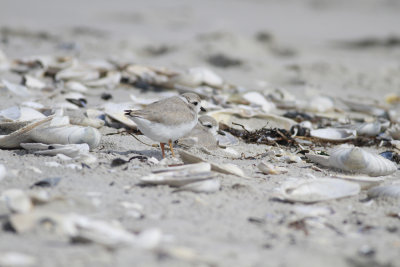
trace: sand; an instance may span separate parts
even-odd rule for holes
[[[295,211],[301,205],[277,201],[272,198],[275,189],[291,177],[308,179],[310,175],[325,177],[337,172],[327,170],[315,171],[310,163],[275,163],[288,169],[288,174],[264,175],[256,167],[261,160],[272,160],[272,156],[264,153],[278,148],[269,146],[240,143],[235,149],[249,159],[234,159],[217,154],[207,155],[198,150],[193,152],[213,162],[234,163],[243,169],[247,177],[219,174],[222,185],[221,191],[211,194],[184,192],[172,193],[173,189],[167,186],[140,187],[136,185],[141,177],[149,173],[155,167],[136,159],[118,167],[110,167],[114,158],[128,159],[136,154],[161,159],[160,150],[142,144],[128,135],[104,135],[118,130],[103,126],[101,145],[92,152],[99,160],[80,170],[68,168],[62,161],[50,157],[33,155],[24,150],[0,150],[0,163],[7,168],[8,174],[0,183],[0,192],[14,187],[29,191],[33,183],[45,178],[61,177],[61,182],[53,188],[44,189],[57,199],[46,205],[46,209],[58,212],[75,213],[106,221],[117,221],[127,230],[137,232],[150,228],[158,228],[163,232],[162,249],[180,251],[176,254],[130,247],[111,250],[97,244],[71,244],[66,238],[47,231],[36,231],[20,234],[2,230],[0,241],[0,253],[14,251],[33,256],[36,266],[400,266],[400,220],[387,214],[400,212],[398,199],[393,201],[367,200],[365,191],[353,197],[314,204],[307,207],[322,207],[331,210],[327,215],[312,217]],[[230,83],[251,90],[261,91],[273,88],[282,88],[299,97],[317,93],[369,103],[384,103],[384,96],[400,90],[400,47],[380,45],[364,48],[345,47],[342,43],[371,37],[381,39],[400,35],[400,5],[395,1],[245,1],[114,1],[19,1],[3,0],[0,12],[0,47],[10,59],[40,54],[77,56],[81,59],[105,58],[153,66],[162,66],[180,69],[202,66],[212,69]],[[99,97],[104,91],[113,95],[112,102],[126,102],[131,93],[144,98],[161,97],[160,93],[131,88],[100,89],[88,97],[89,106],[96,107],[106,102]],[[21,98],[0,91],[0,110],[21,102]],[[143,217],[133,216],[121,202],[137,203],[143,206]],[[5,223],[8,212],[5,206],[0,204],[0,220]],[[19,82],[18,76],[0,73],[0,77]],[[397,182],[399,171],[386,178],[388,183]],[[61,167],[48,167],[45,163],[51,161],[60,162]],[[231,60],[220,60],[222,55]],[[377,152],[384,149],[373,147]]]

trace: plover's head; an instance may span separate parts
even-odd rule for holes
[[[202,107],[201,106],[201,99],[197,94],[191,93],[185,93],[181,95],[182,98],[188,102],[190,108],[196,111],[197,114],[200,110],[204,111],[206,110]]]
[[[218,128],[218,124],[216,120],[212,117],[207,115],[202,115],[204,116],[199,117],[199,119],[198,119],[201,125],[207,128],[209,132],[213,134],[214,136],[217,135]]]

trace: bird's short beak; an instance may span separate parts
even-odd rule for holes
[[[206,108],[200,107],[200,110],[204,112],[208,111],[205,109]]]

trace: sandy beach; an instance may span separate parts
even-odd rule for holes
[[[35,154],[22,148],[0,149],[0,164],[5,166],[5,176],[0,179],[0,196],[9,189],[18,189],[28,194],[45,194],[49,198],[35,202],[31,210],[50,214],[82,216],[77,219],[89,229],[84,237],[59,233],[57,223],[44,222],[28,231],[17,231],[10,218],[19,213],[11,210],[4,196],[0,198],[0,266],[292,266],[400,266],[400,196],[388,198],[369,198],[367,188],[347,197],[315,202],[309,204],[277,198],[277,192],[286,182],[343,176],[341,171],[316,165],[304,155],[315,151],[327,153],[339,143],[320,141],[298,145],[249,143],[238,137],[239,145],[209,151],[199,148],[175,148],[189,152],[212,164],[234,164],[244,175],[225,174],[212,169],[221,186],[216,192],[206,193],[178,191],[167,185],[139,186],[140,179],[158,169],[184,163],[178,155],[175,162],[167,149],[168,160],[162,161],[160,149],[150,145],[157,143],[141,135],[136,139],[124,131],[126,127],[117,127],[109,121],[97,129],[101,134],[100,144],[88,152],[98,160],[85,162],[78,159],[66,161],[59,157]],[[236,105],[251,105],[237,96],[249,92],[257,92],[265,96],[276,91],[287,92],[293,101],[301,102],[306,113],[329,118],[338,123],[353,122],[365,118],[366,122],[376,121],[378,116],[351,113],[342,100],[379,107],[389,113],[391,125],[400,124],[400,3],[396,1],[293,0],[279,1],[124,1],[19,1],[3,0],[0,6],[0,51],[9,63],[39,56],[74,58],[80,62],[114,62],[121,69],[130,64],[157,68],[158,73],[181,72],[197,67],[207,68],[223,79],[225,87],[203,98],[212,110],[219,94],[226,96]],[[178,94],[179,90],[120,80],[115,87],[99,86],[82,93],[87,103],[66,114],[82,114],[89,109],[102,110],[107,103],[124,104],[132,101],[131,94],[138,99],[152,101]],[[31,97],[25,97],[0,88],[0,111],[27,101],[37,102],[47,107],[53,107],[66,93],[62,83],[55,83]],[[135,240],[134,245],[107,245],[106,230],[102,241],[100,230],[89,230],[94,221],[112,231],[119,229]],[[390,151],[398,155],[399,149],[386,140],[375,137],[355,144],[374,154]],[[307,110],[314,96],[323,96],[334,101],[330,113],[312,112]],[[20,84],[22,74],[3,65],[0,52],[0,80]],[[381,185],[400,186],[398,163],[393,163],[397,171],[382,177]],[[263,161],[286,170],[277,174],[265,174],[257,167]],[[47,187],[33,185],[40,180],[57,178],[57,182]],[[276,104],[272,114],[281,117],[290,110]],[[320,119],[314,126],[329,127],[332,121]],[[387,96],[397,95],[398,100],[388,101]],[[246,119],[236,121],[246,126]],[[285,155],[294,160],[284,160]]]

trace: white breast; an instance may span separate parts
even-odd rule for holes
[[[191,122],[173,126],[152,122],[145,119],[136,117],[132,118],[135,122],[142,133],[151,139],[159,142],[166,143],[170,140],[174,141],[182,137],[191,131],[195,126],[197,122],[197,115],[195,119]]]

